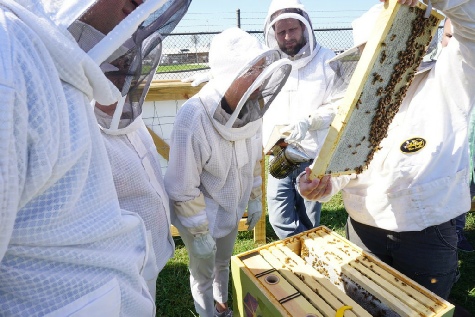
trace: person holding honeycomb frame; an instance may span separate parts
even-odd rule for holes
[[[470,209],[470,193],[467,184],[470,172],[468,153],[468,118],[474,104],[475,94],[472,88],[475,84],[475,1],[436,0],[431,2],[434,8],[440,9],[451,21],[454,27],[453,37],[436,61],[417,73],[389,127],[387,135],[382,141],[371,162],[361,173],[334,177],[327,176],[311,179],[310,168],[300,175],[297,186],[301,194],[308,199],[324,202],[341,190],[343,201],[349,216],[346,229],[347,239],[364,249],[446,300],[458,276],[457,238],[455,218]],[[419,142],[419,147],[404,146],[417,137],[425,142]],[[415,6],[418,1],[398,0],[401,4]],[[371,19],[364,15],[358,21]],[[360,31],[355,27],[354,36]]]

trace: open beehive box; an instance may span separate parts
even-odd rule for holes
[[[331,125],[329,132],[318,157],[313,161],[311,178],[319,177],[325,174],[339,175],[362,172],[370,162],[374,154],[378,150],[382,139],[386,137],[388,127],[397,111],[416,72],[425,54],[427,48],[438,27],[443,16],[432,9],[427,12],[431,14],[426,18],[426,6],[420,1],[416,7],[401,6],[396,0],[390,0],[385,2],[383,9],[361,55],[357,58],[356,68],[353,68],[345,94],[339,105],[337,114]]]
[[[232,257],[231,262],[233,289],[234,316],[259,317],[297,316],[302,317],[327,316],[419,316],[453,316],[454,306],[374,257],[367,254],[359,248],[324,226],[320,226],[309,231]]]

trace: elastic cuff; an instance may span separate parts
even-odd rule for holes
[[[207,222],[203,224],[195,227],[187,228],[190,233],[194,236],[203,235],[207,233],[209,233],[209,226],[208,222]]]

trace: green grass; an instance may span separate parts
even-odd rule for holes
[[[157,284],[157,316],[164,317],[176,317],[197,316],[194,310],[193,302],[189,286],[189,275],[187,267],[188,257],[185,247],[180,238],[175,238],[176,246],[175,256],[171,259],[160,273]],[[451,302],[462,306],[473,314],[475,314],[475,253],[466,253],[460,252],[459,258],[460,262],[461,278],[453,287],[450,299]],[[336,195],[330,202],[323,204],[321,219],[321,223],[344,236],[344,225],[346,221],[347,215],[342,203],[340,195]],[[254,244],[252,232],[239,232],[234,250],[234,254],[238,254],[248,250],[252,250],[260,245]],[[469,240],[475,245],[475,212],[470,212],[467,217],[466,233]],[[278,239],[268,221],[268,217],[266,217],[266,244],[278,240]],[[229,297],[229,303],[232,307],[232,295],[230,292]],[[230,285],[229,290],[233,290]]]
[[[468,253],[466,252],[459,252],[459,267],[461,274],[459,281],[453,287],[450,297],[450,301],[462,306],[474,315],[475,315],[475,252]],[[475,212],[469,212],[467,215],[465,230],[466,236],[473,246],[475,243]]]
[[[208,68],[208,64],[202,64],[198,63],[196,64],[178,64],[164,65],[160,65],[157,69],[156,73],[165,73],[181,71],[186,71],[198,69]]]

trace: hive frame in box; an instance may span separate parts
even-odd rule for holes
[[[416,7],[401,6],[396,0],[390,0],[385,2],[383,10],[380,14],[356,67],[343,98],[339,104],[338,111],[332,123],[327,137],[318,156],[311,166],[312,171],[311,178],[320,177],[326,174],[338,175],[362,172],[370,162],[381,141],[386,135],[389,124],[396,113],[403,98],[425,53],[426,48],[434,35],[443,16],[433,10],[427,20],[424,16],[427,6],[420,2]]]
[[[451,317],[455,307],[374,257],[366,253],[356,246],[324,226],[320,226],[307,232],[248,251],[232,257],[231,264],[233,283],[234,316],[270,316],[274,317],[283,316],[335,316],[338,310],[351,305],[351,309],[344,311],[344,316],[350,317],[387,316],[426,316],[431,317],[440,316]]]

